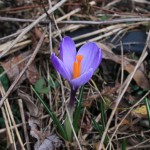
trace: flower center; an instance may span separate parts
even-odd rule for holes
[[[83,56],[81,55],[77,55],[76,58],[76,60],[73,65],[73,78],[78,78],[80,76],[81,72],[81,62],[83,58]]]

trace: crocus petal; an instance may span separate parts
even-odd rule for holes
[[[88,82],[92,76],[94,72],[93,68],[90,69],[79,77],[79,78],[74,79],[70,81],[71,85],[72,85],[73,89],[76,89],[81,86]]]
[[[102,55],[103,57],[102,52],[102,51],[99,47],[99,57],[96,68],[98,67],[102,60]]]
[[[81,73],[83,73],[90,69],[91,68],[93,68],[94,72],[96,70],[98,66],[101,61],[102,57],[101,55],[102,55],[101,49],[93,42],[90,42],[86,44],[81,47],[78,52],[77,55],[82,55],[83,57],[81,69]]]
[[[60,45],[60,57],[63,62],[64,62],[65,66],[67,66],[69,69],[71,73],[73,70],[73,64],[75,60],[76,54],[76,49],[74,41],[69,37],[64,37]]]
[[[64,78],[70,81],[71,79],[71,72],[69,70],[59,58],[54,55],[56,54],[52,54],[51,60],[54,67]]]
[[[96,63],[95,61],[95,71],[97,69],[102,60],[102,51],[103,50],[99,49],[99,55],[97,61]]]

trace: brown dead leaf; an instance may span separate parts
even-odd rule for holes
[[[29,116],[28,123],[30,127],[30,135],[35,138],[39,141],[43,139],[43,135],[42,134],[40,130],[39,132],[40,124],[40,119],[39,118],[35,118],[31,116],[30,117],[30,113]]]
[[[91,117],[90,116],[86,114],[84,117],[83,122],[81,124],[81,128],[83,133],[85,134],[89,132],[92,126]]]
[[[38,110],[38,108],[33,102],[31,99],[31,97],[27,94],[22,91],[19,90],[18,92],[18,96],[22,99],[23,99],[23,100],[25,103],[28,110],[30,114],[30,116],[38,118],[39,117],[42,115],[42,110],[41,112],[39,108]]]
[[[132,114],[137,117],[143,118],[147,118],[147,110],[146,105],[141,105],[143,106],[138,107],[132,111]]]
[[[62,142],[57,135],[50,135],[50,131],[48,130],[46,130],[46,131],[41,128],[40,119],[42,113],[39,108],[35,105],[31,99],[31,97],[27,94],[22,91],[19,91],[18,93],[19,97],[23,99],[29,111],[28,117],[29,115],[28,123],[30,127],[30,135],[35,138],[37,139],[37,141],[34,146],[34,150],[54,150],[62,146]]]
[[[92,100],[84,100],[83,103],[83,107],[90,108],[92,105]]]
[[[99,150],[99,146],[100,142],[96,143],[94,143],[94,148],[95,150]],[[105,145],[104,147],[104,143],[101,150],[106,150]]]
[[[33,31],[34,33],[34,37],[38,40],[41,38],[42,34],[41,30],[39,28],[35,27]]]
[[[27,69],[26,74],[30,84],[35,84],[39,79],[39,74],[35,66],[35,64],[33,61],[28,68],[28,71]]]
[[[3,67],[7,74],[10,81],[13,82],[19,74],[23,68],[24,64],[25,66],[25,61],[21,62],[24,58],[25,58],[30,54],[27,52],[25,53],[24,53],[15,57],[10,58],[7,60],[3,62],[0,62],[1,66]],[[24,74],[19,81],[18,85],[22,83],[26,78],[26,75]]]
[[[90,101],[92,101],[100,97],[100,95],[99,94],[95,94],[91,96],[89,96],[87,97],[85,101],[92,100]],[[84,103],[84,102],[83,101],[83,103]],[[85,102],[85,103],[86,103],[87,102]],[[86,106],[86,105],[85,104],[85,106]]]
[[[29,51],[27,52],[21,53],[21,54],[8,59],[8,60],[2,62],[1,60],[0,65],[3,67],[7,74],[10,81],[13,82],[23,69],[27,63],[29,59],[30,52]],[[25,79],[29,79],[29,81],[32,85],[33,84],[39,79],[39,74],[35,66],[34,61],[28,68],[24,74],[21,78],[18,83],[18,85],[22,83]]]
[[[59,148],[63,146],[63,143],[62,142],[57,135],[53,134],[54,135],[50,135],[50,131],[48,130],[44,131],[46,130],[44,130],[40,127],[40,123],[39,122],[40,118],[35,118],[30,116],[28,121],[30,128],[30,135],[35,138],[37,139],[37,141],[34,146],[34,150],[56,150],[54,149]]]
[[[123,126],[124,125],[131,125],[131,121],[128,119],[124,119],[121,125]],[[120,121],[122,120],[120,119],[119,119]]]
[[[150,85],[148,81],[147,77],[144,72],[143,65],[141,65],[136,72],[133,78],[137,84],[139,86],[144,89],[148,90],[150,89]],[[119,55],[114,54],[109,47],[101,43],[96,43],[102,48],[103,54],[103,58],[105,59],[109,59],[119,64],[123,63],[122,62],[121,60],[122,60],[121,56]],[[123,65],[124,70],[125,70],[129,73],[131,73],[134,69],[137,62],[133,60],[129,59],[128,58],[124,56],[123,58],[124,64],[123,62],[124,67]]]
[[[56,150],[54,149],[58,148],[62,147],[63,143],[62,142],[57,135],[49,135],[51,136],[46,137],[44,141],[42,143],[38,149],[39,150]]]
[[[30,135],[38,140],[39,140],[43,139],[43,135],[42,135],[41,131],[37,130],[37,129],[32,127],[30,133]]]
[[[107,96],[113,95],[117,93],[117,92],[120,87],[120,83],[116,82],[115,86],[113,87],[108,86],[104,87],[102,91],[102,95]]]

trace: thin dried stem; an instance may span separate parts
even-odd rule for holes
[[[27,148],[27,150],[30,150],[31,149],[30,146],[29,142],[29,138],[26,125],[25,120],[25,116],[23,107],[23,103],[21,99],[19,99],[18,102],[20,112],[23,125],[24,134],[26,142]]]
[[[132,110],[140,104],[145,98],[147,96],[150,94],[150,89],[138,102],[133,105],[127,113],[121,120],[121,122],[116,126],[115,130],[112,135],[110,139],[111,142],[112,140],[120,126],[124,123],[123,122],[132,111]]]
[[[23,143],[21,138],[17,127],[16,126],[16,125],[12,112],[10,105],[8,101],[8,99],[6,99],[5,104],[5,110],[6,108],[8,113],[7,117],[9,115],[11,120],[10,123],[11,121],[14,126],[18,140],[22,149],[23,150],[25,150],[24,147]],[[1,91],[3,97],[5,93],[5,91],[4,89],[1,84]]]
[[[5,124],[8,137],[10,144],[11,146],[12,144],[14,148],[14,144],[13,139],[11,135],[11,133],[7,119],[4,108],[2,106],[1,111],[2,109],[2,113],[4,120]]]
[[[0,103],[0,108],[3,104],[3,103],[12,90],[16,85],[24,73],[28,67],[32,62],[36,56],[41,46],[44,39],[46,32],[46,28],[40,39],[38,45],[37,43],[37,47],[35,49],[28,62],[24,68],[20,73],[18,76],[19,77],[16,77],[15,81],[14,81],[4,96],[1,100]]]
[[[0,54],[0,58],[4,57],[5,55],[17,42],[27,33],[36,25],[47,16],[46,15],[45,13],[42,15],[32,23],[30,25],[25,28],[24,29],[18,37],[7,47],[7,49]],[[47,11],[48,15],[49,14],[53,12],[58,8],[64,3],[68,0],[61,0],[61,1],[57,3],[57,4]]]
[[[119,104],[121,100],[129,85],[133,77],[136,72],[136,71],[141,64],[148,54],[148,52],[146,51],[148,44],[150,36],[150,31],[149,34],[146,45],[140,58],[133,71],[130,75],[130,76],[126,85],[122,91],[121,96],[120,94],[116,101],[115,107],[112,112],[110,116],[105,129],[103,133],[103,136],[102,136],[100,144],[98,149],[101,150],[101,149],[103,145],[103,143],[107,134],[109,127],[114,115]]]
[[[63,24],[61,23],[65,24],[63,23],[68,24],[81,24],[96,25],[103,25],[114,24],[118,23],[133,22],[138,22],[143,21],[141,22],[146,21],[148,21],[146,22],[150,21],[150,18],[120,18],[122,19],[117,19],[102,21],[62,21],[58,23]]]

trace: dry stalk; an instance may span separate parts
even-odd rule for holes
[[[45,36],[47,30],[45,30],[40,39],[38,45],[37,43],[37,47],[35,49],[28,62],[24,68],[16,78],[16,79],[12,84],[4,96],[1,100],[0,103],[0,107],[1,107],[3,103],[14,87],[15,87],[19,80],[22,76],[28,67],[32,62],[37,54],[41,46]]]
[[[4,55],[6,56],[19,50],[24,48],[28,45],[32,43],[32,40],[25,40],[27,41],[20,42],[16,44],[15,45],[12,49],[11,51]],[[11,44],[9,42],[4,44],[7,44],[2,46],[2,48],[0,45],[0,51],[5,51],[6,47]]]
[[[93,83],[91,84],[89,83],[92,88],[93,88],[98,92],[98,96],[101,97],[102,100],[105,101],[100,92],[95,82],[91,79],[89,80]],[[101,114],[100,114],[96,117],[95,121],[98,122],[99,122],[101,118]],[[85,134],[83,137],[84,140],[87,138],[88,134]],[[91,131],[92,131],[93,127],[92,127],[88,130]],[[92,86],[92,84],[93,84],[93,85]]]
[[[49,99],[49,103],[50,109],[51,111],[53,107],[52,98],[52,93],[50,85],[49,88],[49,94],[48,92]],[[47,72],[47,81],[51,81],[50,80],[53,82],[53,80],[51,80],[50,72],[48,64],[49,64],[49,60],[46,64]],[[53,84],[53,85],[54,85],[55,84]]]
[[[8,108],[6,104],[7,103],[4,103],[4,107],[2,107],[3,109],[4,114],[3,114],[5,121],[4,119],[6,127],[7,134],[8,132],[9,139],[11,139],[13,143],[11,144],[13,144],[12,147],[16,150],[16,143],[15,142],[13,130],[11,128],[12,124],[8,110]],[[4,90],[2,85],[0,81],[0,89],[2,97],[3,97],[4,93]]]
[[[15,129],[18,140],[22,149],[23,150],[25,150],[24,147],[23,143],[20,136],[18,129],[16,126],[16,125],[12,112],[10,105],[8,101],[8,100],[7,98],[4,104],[5,109],[7,109],[6,113],[7,112],[8,112],[7,116],[10,116],[11,121],[8,122],[12,123],[10,122],[12,122],[13,125]],[[3,87],[1,84],[1,90],[2,98],[5,94],[5,92]]]
[[[9,114],[13,125],[17,136],[19,142],[22,149],[23,150],[25,150],[22,140],[17,127],[16,128],[16,124],[12,113],[10,105],[8,101],[8,100],[7,98],[5,102],[8,109]]]
[[[104,35],[98,36],[89,40],[89,41],[94,42],[102,39],[106,37],[108,37],[113,34],[121,30],[123,28],[118,28],[116,29],[115,29],[112,31],[105,33]],[[75,45],[78,47],[82,45],[86,43],[85,42],[81,42]]]
[[[13,140],[9,126],[5,112],[4,108],[2,106],[1,111],[2,109],[2,113],[4,120],[5,124],[8,137],[11,147],[13,144],[13,148],[14,146],[15,148]]]
[[[109,128],[111,122],[115,113],[120,102],[130,83],[136,71],[141,64],[144,60],[148,54],[148,52],[146,51],[148,44],[150,36],[150,31],[147,39],[147,42],[142,54],[141,55],[141,56],[133,71],[129,76],[130,76],[126,85],[123,90],[122,89],[121,95],[119,95],[116,101],[115,107],[114,108],[107,123],[106,127],[103,133],[103,135],[101,139],[100,145],[99,146],[99,150],[101,150],[102,146],[104,141]]]
[[[123,24],[110,26],[102,29],[91,32],[80,36],[75,37],[72,39],[76,40],[80,39],[94,35],[102,33],[107,33],[109,31],[115,30],[118,26],[118,28],[121,27],[121,28],[128,27],[125,29],[123,29],[119,31],[116,35],[117,36],[121,33],[125,31],[133,28],[141,24],[145,23],[146,22],[137,22],[139,23],[134,23],[132,26],[127,24]],[[67,31],[71,31],[72,29],[72,31],[82,27],[84,27],[87,25],[69,25],[67,28],[65,27],[61,29],[59,29],[59,34],[57,29],[57,31],[55,31],[49,35],[50,38],[49,39],[51,40],[51,37],[56,37],[62,33]],[[5,56],[15,52],[25,47],[29,44],[31,44],[32,41],[30,40],[24,40],[28,38],[28,36],[25,36],[21,41],[23,42],[16,43],[9,53],[5,54]],[[5,43],[1,45],[0,46],[0,51],[4,51],[13,41],[10,41]],[[99,36],[90,40],[91,41],[95,41],[100,40],[110,35],[111,35],[111,31],[110,33],[102,35],[103,36]],[[84,42],[78,45],[76,46],[81,46],[79,45],[84,44]],[[50,43],[50,45],[50,51],[52,48]],[[66,18],[68,15],[69,14],[66,14]],[[49,42],[52,43],[52,41]],[[57,23],[57,20],[56,21]],[[113,35],[113,32],[112,33]]]
[[[77,40],[91,36],[102,33],[106,33],[105,34],[110,31],[111,32],[113,33],[115,31],[112,31],[119,28],[123,28],[128,26],[130,25],[124,24],[118,24],[116,25],[108,26],[108,27],[97,30],[92,32],[81,35],[73,38],[73,40]],[[91,39],[89,40],[95,41],[97,40]],[[104,37],[99,36],[100,38],[100,39]]]
[[[61,33],[69,31],[73,31],[86,26],[87,25],[68,25],[66,29],[66,26],[60,29],[60,30],[59,34],[58,31],[54,31],[52,34],[54,37],[55,38]]]
[[[124,123],[123,122],[131,112],[134,108],[138,106],[138,104],[140,104],[145,98],[147,96],[150,94],[150,89],[138,102],[134,104],[123,118],[122,118],[120,123],[116,126],[115,130],[112,135],[110,139],[111,142],[112,140],[120,126]]]
[[[126,24],[122,24],[110,26],[99,30],[88,33],[77,37],[73,38],[74,40],[79,39],[80,39],[93,35],[100,33],[105,33],[102,35],[98,36],[94,38],[91,38],[89,41],[93,42],[98,41],[104,38],[106,38],[114,34],[117,36],[123,32],[127,31],[128,30],[136,27],[140,25],[141,24],[145,23],[146,22],[138,23],[140,22],[136,23],[135,23],[131,25],[130,23],[130,25]],[[75,45],[77,46],[78,47],[86,43],[87,42],[81,42]]]
[[[18,37],[7,47],[7,49],[0,54],[0,58],[4,57],[5,55],[17,42],[27,33],[36,25],[47,16],[46,15],[45,13],[42,15],[32,23],[30,25],[25,28],[24,29]],[[57,4],[47,11],[48,15],[49,14],[53,12],[64,3],[68,0],[61,0],[61,1],[57,3]]]
[[[26,35],[24,36],[19,40],[17,44],[14,45],[14,48],[16,48],[20,46],[22,46],[27,43],[27,45],[30,40],[31,41],[30,39],[29,41],[29,36],[30,37],[29,35]],[[9,41],[5,43],[0,45],[0,52],[5,50],[13,41]],[[24,41],[28,41],[28,42],[27,42]],[[24,42],[25,42],[25,43],[24,44]]]
[[[150,2],[145,0],[131,0],[134,2],[147,4],[150,4]]]
[[[0,130],[0,134],[1,134],[7,131],[7,129],[5,128],[1,129]],[[22,126],[22,123],[20,123],[16,125],[17,128]],[[11,125],[10,130],[13,130],[14,128],[14,126],[12,126]],[[2,108],[2,107],[1,106],[1,108]]]
[[[0,134],[1,134],[7,131],[6,128],[2,128],[4,129],[0,129]],[[49,114],[47,114],[43,116],[39,119],[44,119],[49,117]],[[20,123],[16,125],[17,128],[23,126],[23,125],[24,124]],[[10,129],[12,130],[13,129],[14,131],[14,126],[11,126]],[[26,121],[25,123],[27,123]]]
[[[81,119],[81,125],[83,123],[84,115],[85,117],[86,108],[84,108],[83,113]],[[81,136],[82,131],[81,133],[81,127],[80,130],[78,132],[78,137],[82,137],[80,138],[82,139],[83,136]],[[81,140],[79,140],[81,141],[83,140]]]
[[[16,148],[16,144],[15,139],[14,132],[11,127],[13,126],[10,116],[9,111],[8,113],[8,108],[6,102],[4,102],[4,106],[5,112],[6,113],[9,126],[11,133],[11,134],[13,141],[15,150]],[[2,91],[2,88],[1,89]],[[2,92],[1,91],[1,93],[2,93]],[[15,127],[14,128],[15,130]]]
[[[115,24],[129,22],[149,22],[150,20],[150,18],[146,17],[142,18],[138,17],[133,17],[131,18],[123,18],[110,20],[100,21],[82,21],[84,20],[76,21],[71,20],[56,22],[59,24],[75,24],[90,25],[104,25]],[[45,23],[48,24],[49,22],[48,20],[44,21],[41,20],[46,17],[44,14],[37,19],[38,20],[30,19],[20,19],[16,18],[0,17],[1,22],[2,21],[6,21],[5,20],[9,21],[24,22],[33,22],[30,25],[23,29],[22,28],[23,32],[20,37],[22,37],[24,35],[30,30],[37,24],[41,22],[41,23]],[[55,10],[52,10],[52,12],[50,11],[48,11],[49,15],[51,13]],[[56,7],[55,9],[57,9]],[[57,6],[58,8],[58,5]]]
[[[18,41],[19,42],[15,44],[11,51],[6,54],[5,56],[6,56],[19,50],[25,47],[30,44],[31,44],[32,40],[29,39],[29,35],[25,36],[27,35],[23,36],[23,38]],[[14,41],[9,41],[5,43],[0,45],[0,52],[6,51],[4,50],[7,49],[8,46],[12,44],[11,43]]]
[[[150,141],[150,138],[149,138],[145,140],[144,141],[137,144],[133,146],[128,148],[128,150],[135,149],[142,145],[143,144],[144,144]]]
[[[22,48],[23,48],[32,42],[31,40],[26,40],[28,41],[24,41],[20,43],[16,43],[13,47],[13,49],[11,50],[11,54],[13,52],[15,52]],[[80,8],[78,8],[61,17],[57,19],[56,20],[57,23],[64,19],[65,19],[78,12],[82,9]],[[0,46],[0,51],[5,51],[13,41],[9,41],[11,42],[8,42]],[[21,19],[14,18],[10,18],[5,17],[1,18],[0,18],[1,20],[12,21],[10,20],[15,21],[21,21]],[[49,39],[51,40],[52,34],[48,36],[50,37]],[[49,22],[50,27],[51,26],[51,22]],[[32,20],[32,22],[34,21],[36,20]],[[67,28],[67,30],[71,30],[69,29]],[[6,53],[8,54],[7,55],[10,54],[10,53]],[[52,47],[49,48],[52,49]],[[49,42],[52,43],[51,41]],[[77,26],[79,26],[78,24]],[[50,28],[49,30],[51,30]],[[50,31],[49,33],[51,33]],[[6,54],[4,55],[6,56]],[[16,34],[15,35],[16,37]]]
[[[8,40],[15,37],[22,32],[22,30],[18,30],[17,32],[7,36],[0,38],[0,42],[2,42],[6,40]]]
[[[19,99],[18,102],[20,112],[23,126],[24,134],[26,142],[27,148],[27,150],[28,150],[32,149],[30,147],[29,141],[29,137],[28,134],[25,120],[25,116],[24,112],[22,99]]]
[[[104,5],[105,10],[107,8],[108,9],[117,3],[121,1],[122,0],[115,0],[109,3],[105,6]]]
[[[50,52],[52,55],[52,24],[50,20],[49,25],[49,40]],[[52,3],[51,0],[48,0],[49,5],[49,9],[53,8],[52,7]]]
[[[74,10],[63,16],[57,19],[56,18],[56,23],[58,23],[63,20],[70,17],[72,15],[82,10],[80,9],[82,8],[78,8]]]
[[[11,18],[5,17],[0,17],[0,20],[7,21],[19,21],[17,22],[22,21],[29,22],[27,21],[32,22],[36,22],[36,20],[28,19],[30,20],[26,19]],[[17,44],[18,40],[16,43],[15,45],[14,43],[13,49],[10,51],[12,51],[11,53],[16,51],[19,50],[19,46],[23,46],[22,45],[24,46],[20,48],[22,48],[31,43],[32,41],[30,40],[28,41],[24,41],[23,43],[19,43],[19,45]],[[81,8],[78,8],[61,17],[57,19],[56,20],[57,23],[64,19],[65,19],[76,13],[81,11]],[[14,41],[16,40],[9,42],[4,45],[1,45],[0,50],[1,51],[3,51],[1,55],[0,56],[3,55],[4,52],[6,57],[7,49],[11,46],[9,45],[13,45],[12,43],[16,42]],[[89,3],[91,6],[95,4],[95,2],[93,1]],[[21,32],[19,32],[15,34],[15,36],[20,33]],[[24,32],[26,28],[23,30],[21,31]],[[10,54],[9,52],[7,55]],[[40,22],[42,19],[39,21]],[[69,28],[68,30],[70,30]],[[13,34],[12,36],[14,36]],[[9,38],[8,36],[7,38]],[[2,38],[1,40],[3,40]]]
[[[118,23],[133,22],[149,22],[150,20],[150,18],[144,17],[146,18],[125,18],[117,19],[102,21],[62,21],[58,23],[63,24],[79,24],[94,25],[103,25],[114,24]]]

